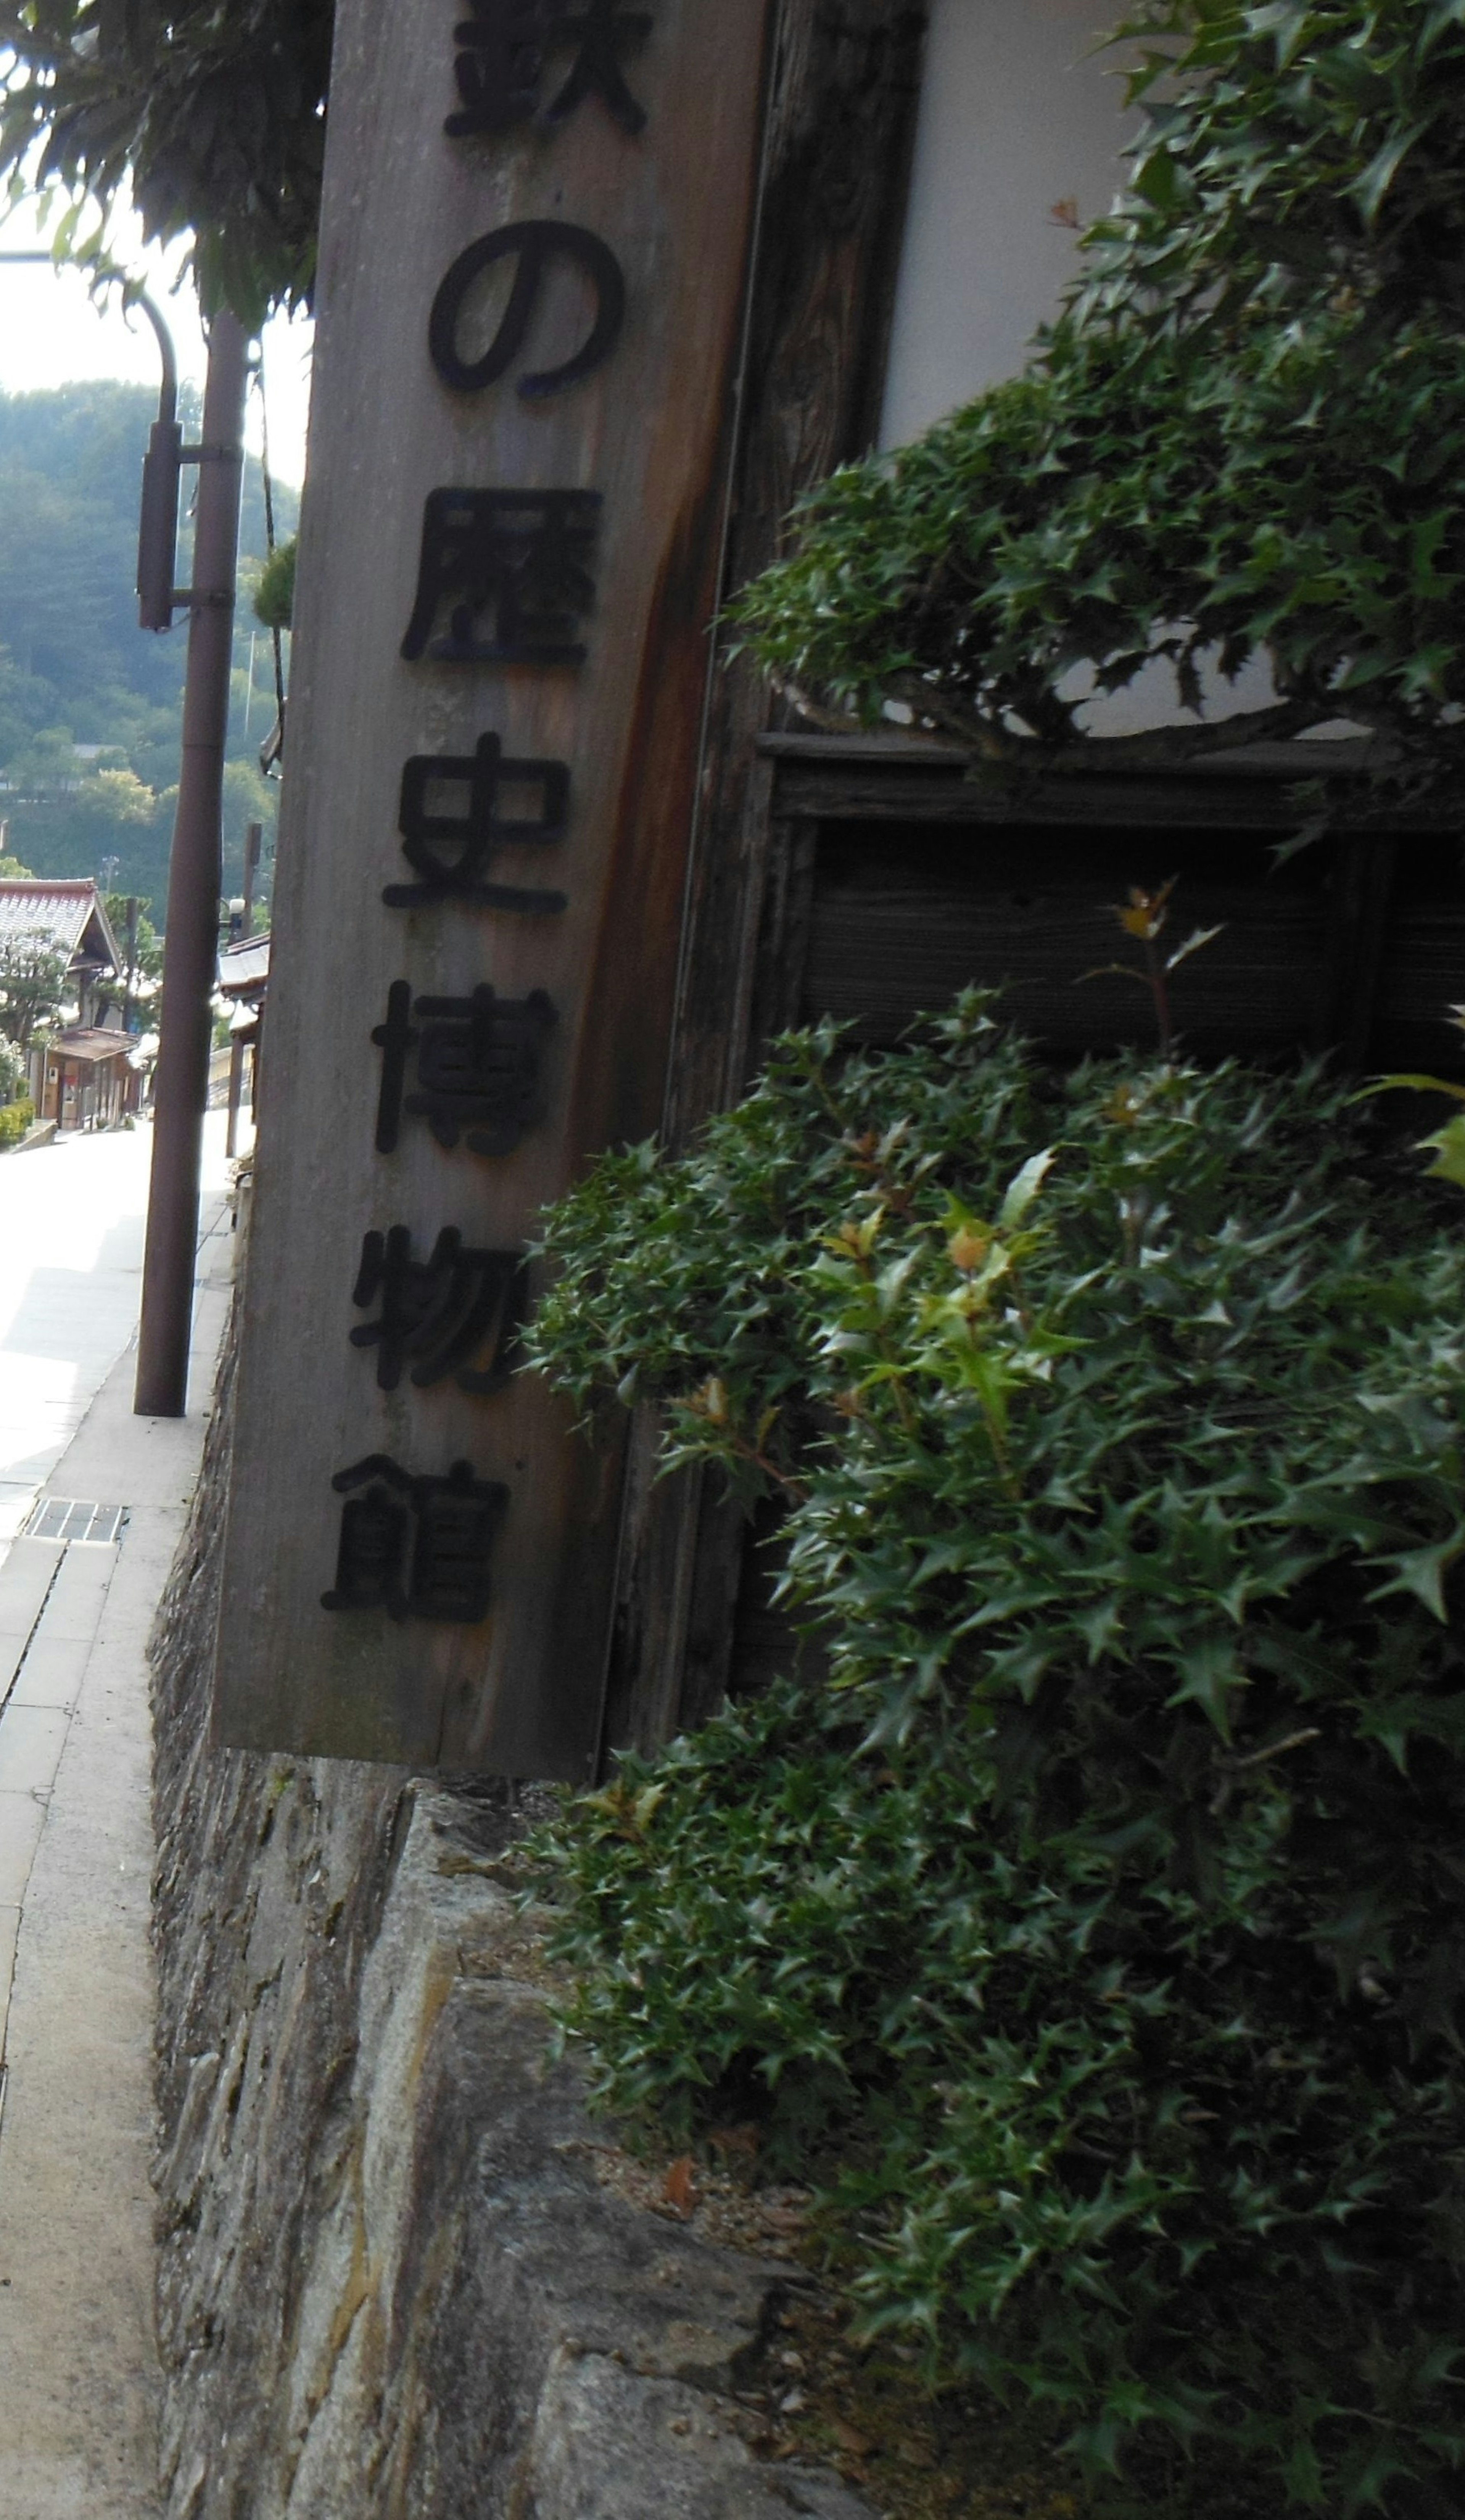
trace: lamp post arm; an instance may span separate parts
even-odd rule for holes
[[[155,333],[161,360],[162,374],[160,403],[160,422],[170,422],[176,417],[178,379],[176,351],[170,328],[153,298],[146,292],[138,291],[132,300],[142,311]]]
[[[173,624],[178,495],[184,452],[177,419],[178,374],[176,350],[171,330],[155,300],[145,290],[132,290],[131,302],[139,307],[154,332],[162,367],[158,419],[152,430],[143,472],[137,573],[140,627],[157,631],[169,630]],[[56,265],[54,255],[43,249],[0,249],[0,264]]]

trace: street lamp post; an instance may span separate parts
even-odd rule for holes
[[[140,627],[167,631],[178,608],[190,610],[179,794],[170,855],[149,1207],[134,1409],[137,1415],[182,1417],[186,1411],[204,1118],[206,1110],[221,870],[222,780],[228,722],[248,368],[248,336],[236,317],[223,310],[211,326],[201,444],[185,447],[177,418],[178,367],[169,326],[148,293],[135,291],[133,298],[156,334],[162,369],[160,406],[144,464],[137,577]],[[178,494],[182,466],[200,466],[192,587],[175,588]],[[0,264],[55,264],[48,250],[0,250]]]
[[[201,446],[177,454],[200,465],[192,587],[168,601],[188,604],[190,618],[179,795],[169,866],[151,1179],[134,1408],[137,1415],[180,1417],[185,1414],[197,1239],[203,1126],[206,1103],[220,885],[222,781],[228,724],[249,339],[237,318],[224,310],[211,327]],[[146,552],[140,556],[140,599],[146,608]]]

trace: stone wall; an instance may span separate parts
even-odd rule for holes
[[[440,1787],[394,1771],[285,1762],[210,1748],[206,1705],[233,1364],[226,1359],[199,1500],[155,1639],[159,1859],[160,2336],[166,2377],[162,2504],[167,2520],[874,2520],[870,2504],[833,2474],[793,2458],[770,2463],[756,2415],[732,2393],[751,2375],[795,2271],[710,2244],[607,2184],[608,2134],[587,2117],[573,2068],[553,2061],[537,1935],[500,1876],[515,1819],[490,1785]]]

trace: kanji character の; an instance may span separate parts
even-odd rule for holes
[[[553,268],[569,264],[594,295],[594,315],[576,350],[554,367],[523,375],[516,389],[523,400],[543,400],[583,381],[612,355],[620,337],[626,310],[625,281],[619,261],[609,246],[584,227],[554,220],[518,221],[478,239],[456,258],[436,292],[429,325],[429,352],[443,382],[458,392],[480,392],[504,378],[524,348]],[[476,357],[465,357],[459,336],[472,292],[483,273],[507,257],[514,260],[514,282],[491,342]]]

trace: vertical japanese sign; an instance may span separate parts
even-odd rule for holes
[[[331,96],[310,476],[306,486],[261,1113],[215,1688],[216,1735],[241,1746],[540,1776],[584,1777],[595,1755],[618,1508],[618,1452],[587,1443],[537,1378],[515,1371],[535,1218],[593,1150],[654,1130],[664,1084],[754,203],[765,1],[341,0]]]

